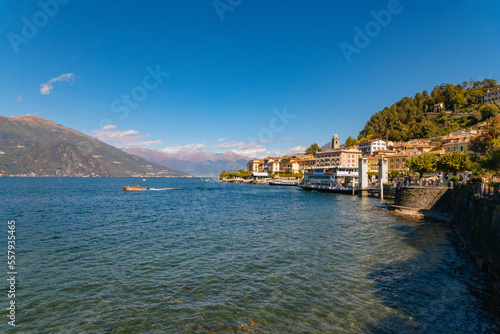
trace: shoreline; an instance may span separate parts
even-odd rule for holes
[[[422,220],[430,222],[444,223],[450,226],[453,232],[457,237],[460,243],[466,250],[476,268],[485,274],[485,278],[486,288],[492,292],[500,304],[500,272],[494,269],[486,258],[478,248],[474,246],[473,242],[469,239],[466,232],[452,216],[450,212],[445,212],[438,210],[428,210],[388,204],[387,207],[388,211],[393,215],[412,220]]]

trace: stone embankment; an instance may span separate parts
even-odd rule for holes
[[[269,184],[269,180],[261,180],[243,179],[221,179],[223,180],[218,180],[215,182],[229,183],[248,184],[262,184],[266,185]]]

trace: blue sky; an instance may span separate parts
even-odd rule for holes
[[[349,136],[356,137],[371,115],[402,98],[444,83],[459,83],[469,79],[500,78],[500,4],[497,0],[475,1],[333,1],[329,0],[301,1],[222,0],[194,1],[119,1],[93,2],[74,0],[2,1],[0,15],[0,114],[6,116],[36,114],[121,147],[141,146],[173,153],[181,150],[232,151],[256,157],[299,151],[315,142],[325,144],[337,132],[342,142]],[[358,50],[346,57],[340,45],[349,45]],[[356,26],[368,37],[356,40]]]

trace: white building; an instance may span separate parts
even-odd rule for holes
[[[488,104],[497,102],[500,103],[500,88],[498,88],[493,90],[492,90],[485,93],[484,96],[484,104]]]
[[[371,139],[373,140],[368,140],[360,142],[358,146],[359,150],[361,150],[363,156],[370,156],[374,154],[374,152],[387,149],[387,145],[386,141],[378,139]]]
[[[269,157],[265,159],[264,160],[264,171],[270,174],[276,174],[280,172],[281,166],[281,161],[282,159],[278,157]]]
[[[319,168],[320,167],[358,167],[358,161],[362,153],[358,149],[352,148],[344,149],[327,150],[319,152],[316,152],[315,156],[316,156],[315,166]]]

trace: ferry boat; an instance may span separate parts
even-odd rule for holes
[[[296,186],[299,184],[299,180],[298,180],[294,177],[277,177],[270,181],[269,180],[269,185],[286,186]]]
[[[358,178],[358,167],[316,167],[304,173],[304,179],[298,186],[306,190],[340,193],[353,194],[353,188],[347,185],[346,184],[346,176],[354,180]],[[356,193],[356,189],[354,189],[354,193]]]

